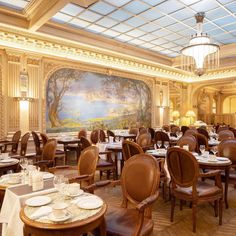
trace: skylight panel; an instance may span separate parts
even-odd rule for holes
[[[52,17],[53,20],[59,22],[63,23],[68,22],[72,19],[72,17],[63,13],[58,12],[57,14]]]
[[[87,27],[90,23],[80,19],[74,18],[76,19],[74,19],[68,23],[70,24],[70,25],[81,28]]]
[[[98,24],[104,27],[110,28],[111,27],[119,23],[117,22],[119,21],[116,21],[108,17],[105,17],[100,20],[96,22]]]
[[[108,14],[116,9],[113,5],[112,7],[111,5],[104,2],[100,2],[100,1],[96,3],[91,6],[90,9],[94,11],[103,15],[107,15]]]
[[[146,23],[143,19],[137,17],[133,17],[129,19],[125,22],[128,24],[134,27],[138,27]]]
[[[1,5],[12,8],[19,10],[22,10],[26,7],[29,2],[29,0],[0,0],[0,7]]]
[[[75,16],[82,12],[84,9],[81,7],[77,5],[69,3],[70,4],[68,4],[63,8],[62,8],[60,12],[65,13],[72,16]]]
[[[89,10],[85,10],[87,11],[82,12],[78,17],[82,19],[90,22],[94,22],[101,18],[102,16],[99,14],[93,12]]]
[[[88,30],[96,33],[100,33],[106,30],[106,28],[100,26],[93,24],[95,25],[91,25],[86,28],[86,31],[88,28]]]
[[[124,33],[132,29],[134,29],[130,26],[126,25],[122,23],[113,27],[112,28],[112,29],[122,33]]]
[[[122,10],[118,10],[114,12],[109,15],[111,17],[116,20],[121,21],[122,21],[126,20],[132,16],[132,15]]]
[[[150,9],[140,14],[140,16],[141,16],[151,21],[154,20],[155,20],[162,17],[163,16],[164,16],[163,14],[159,12],[154,9]]]
[[[167,1],[166,1],[162,3],[157,7],[159,11],[163,12],[167,14],[180,10],[180,9],[184,8],[184,6],[181,2],[173,0],[169,0]]]
[[[234,23],[236,20],[236,18],[232,16],[228,16],[226,17],[212,21],[215,23],[220,26],[226,25],[227,24]]]
[[[122,41],[128,41],[133,39],[133,37],[123,34],[120,35],[115,38],[118,39]]]
[[[138,29],[135,29],[127,33],[129,35],[134,37],[138,37],[143,35],[146,33]]]
[[[109,37],[115,37],[119,35],[120,35],[120,33],[109,29],[110,30],[107,30],[101,34],[107,35]]]
[[[148,9],[149,7],[148,5],[144,4],[139,1],[131,1],[131,2],[124,6],[123,9],[124,9],[128,11],[133,13],[134,14],[138,14]]]
[[[213,9],[217,8],[219,6],[215,0],[203,0],[201,1],[196,3],[190,6],[191,8],[197,12],[201,12],[202,11],[206,12]]]
[[[152,31],[160,29],[160,26],[156,25],[158,24],[151,23],[147,23],[149,24],[146,24],[138,28],[146,32],[152,32]]]

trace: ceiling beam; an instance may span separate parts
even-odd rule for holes
[[[70,0],[35,0],[31,1],[27,8],[25,10],[25,16],[26,14],[28,21],[29,19],[29,29],[33,31],[36,31],[50,19],[61,9],[66,5],[72,1]]]
[[[80,6],[86,8],[95,3],[96,2],[98,2],[98,0],[71,0],[71,2]]]

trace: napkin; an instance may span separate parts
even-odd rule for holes
[[[49,215],[52,211],[52,207],[47,206],[43,206],[41,207],[32,214],[31,214],[30,218],[34,220],[35,220],[42,217]]]
[[[93,195],[84,193],[84,194],[81,195],[77,198],[71,201],[72,204],[76,204],[82,200],[94,199],[98,199],[98,197]]]

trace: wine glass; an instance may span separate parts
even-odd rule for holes
[[[19,161],[19,163],[23,171],[23,172],[27,169],[28,163],[28,162],[27,158],[23,157],[21,157]]]
[[[165,149],[168,149],[169,145],[169,142],[168,141],[164,141],[164,145]]]
[[[162,141],[157,141],[157,147],[160,149],[162,145]]]
[[[201,145],[200,144],[199,149],[201,153],[201,155],[203,155],[205,151],[205,145]]]
[[[55,175],[53,181],[54,187],[58,190],[56,191],[60,192],[61,185],[62,183],[62,179],[65,177],[62,175]]]
[[[215,156],[216,154],[218,151],[218,150],[217,146],[213,146],[211,149],[212,152]]]

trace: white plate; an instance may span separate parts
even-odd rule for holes
[[[25,204],[32,207],[42,206],[47,204],[51,202],[53,200],[50,197],[46,196],[38,196],[30,198],[25,201]]]
[[[15,162],[15,159],[2,159],[4,160],[0,160],[0,163],[8,163]]]
[[[86,209],[95,209],[101,207],[103,204],[103,200],[96,196],[89,196],[87,197],[82,197],[82,198],[77,200],[77,205],[79,208]]]
[[[68,194],[70,193],[66,194],[66,196],[71,197],[76,197],[84,193],[85,192],[81,189],[80,189],[77,194]]]
[[[217,157],[215,158],[219,161],[229,161],[229,159],[224,157]]]
[[[63,222],[64,222],[69,219],[71,218],[71,214],[68,212],[67,212],[64,217],[56,218],[53,213],[50,213],[48,216],[49,220],[50,220],[56,223]]]
[[[216,162],[219,161],[215,158],[210,158],[209,157],[208,162]]]
[[[46,172],[44,173],[43,174],[43,179],[49,179],[54,177],[54,174]]]

